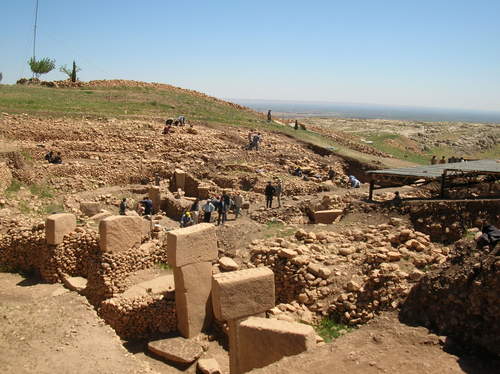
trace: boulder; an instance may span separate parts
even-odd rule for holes
[[[239,269],[239,265],[232,259],[228,257],[221,257],[219,260],[219,267],[224,271],[234,271]]]
[[[222,372],[218,363],[215,359],[211,358],[206,358],[204,359],[199,359],[197,363],[198,370],[202,373],[205,374],[222,374]]]
[[[101,209],[100,204],[99,202],[88,201],[86,202],[81,202],[80,205],[80,209],[82,213],[86,216],[90,217],[94,216],[99,213]]]

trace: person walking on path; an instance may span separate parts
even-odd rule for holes
[[[126,198],[123,198],[120,204],[119,209],[119,215],[124,215],[126,214],[127,204]]]
[[[212,212],[215,211],[216,208],[215,207],[210,200],[211,199],[208,199],[202,208],[204,214],[203,221],[210,224]]]
[[[276,185],[274,186],[275,190],[274,194],[277,198],[278,204],[279,209],[281,206],[281,199],[283,191],[283,184],[281,179],[280,178],[276,178]]]
[[[275,193],[275,187],[273,186],[271,181],[269,181],[265,189],[266,204],[266,208],[272,208],[272,203],[273,197]]]
[[[240,211],[243,204],[243,199],[239,191],[238,191],[233,198],[234,202],[234,207],[235,219],[237,219],[240,214]]]

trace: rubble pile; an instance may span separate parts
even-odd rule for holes
[[[475,242],[462,240],[455,243],[453,254],[443,266],[426,274],[411,291],[401,310],[401,317],[406,322],[425,326],[434,330],[439,334],[446,335],[465,346],[473,344],[500,357],[500,297],[498,291],[500,287],[500,257],[483,252],[478,252],[475,247]]]
[[[400,225],[402,220],[392,219],[391,224],[373,225],[363,229],[347,230],[341,233],[327,232],[308,232],[299,229],[293,237],[253,241],[250,247],[250,259],[244,263],[249,267],[268,265],[275,273],[277,302],[288,304],[294,301],[305,305],[307,309],[319,315],[333,314],[343,322],[354,325],[367,322],[382,310],[397,309],[400,300],[408,294],[411,284],[417,281],[425,271],[446,261],[448,250],[431,243],[428,236]]]
[[[175,331],[177,330],[177,325],[175,303],[173,299],[173,295],[146,295],[136,298],[115,297],[102,302],[98,310],[99,315],[112,327],[121,338],[126,340],[131,339],[149,338]]]

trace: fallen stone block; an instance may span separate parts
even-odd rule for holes
[[[211,262],[203,262],[186,265],[180,268],[174,268],[175,291],[175,296],[177,315],[178,329],[182,336],[189,338],[197,335],[208,327],[213,317],[212,307],[210,298],[211,290],[212,266]]]
[[[179,337],[178,338],[162,339],[163,340],[152,341],[148,343],[148,349],[155,354],[173,362],[184,364],[189,364],[193,362],[201,356],[203,352],[202,346],[194,341]]]
[[[238,271],[215,274],[212,281],[212,300],[215,316],[218,320],[225,321],[229,321],[264,312],[275,306],[275,294],[274,273],[268,267],[257,267],[259,268],[247,269]]]
[[[327,267],[312,263],[308,265],[308,271],[316,276],[318,276],[324,279],[328,279],[331,273],[331,270]]]
[[[100,237],[99,242],[100,247],[103,252],[119,252],[133,247],[133,246],[141,243],[144,227],[143,219],[141,217],[127,216],[110,216],[100,221],[99,228],[99,233]]]
[[[238,373],[245,373],[253,369],[263,367],[277,361],[286,356],[292,356],[312,349],[316,347],[316,333],[312,327],[304,324],[256,317],[250,317],[240,323],[238,327],[238,340],[237,351]]]
[[[76,229],[76,217],[74,214],[66,213],[61,213],[48,216],[46,220],[45,230],[46,234],[46,240],[47,244],[52,245],[56,245],[60,244],[63,240],[64,236],[72,232]]]
[[[196,225],[184,228],[173,230],[167,233],[167,253],[169,264],[175,267],[181,267],[189,264],[216,260],[218,256],[216,230],[214,224],[205,223],[201,223]]]
[[[86,279],[82,277],[75,277],[65,276],[63,279],[63,283],[66,287],[67,288],[73,291],[79,292],[79,293],[85,289],[87,285],[87,279]]]
[[[239,265],[232,259],[228,257],[221,257],[219,260],[219,267],[224,271],[234,271],[239,269]]]
[[[204,374],[222,374],[222,372],[218,363],[215,359],[211,358],[209,359],[199,359],[197,363],[197,367],[200,372]]]
[[[315,223],[319,223],[330,224],[332,223],[339,217],[343,214],[343,210],[321,210],[323,211],[318,211],[314,212],[314,219]]]
[[[81,202],[80,205],[80,209],[82,213],[86,216],[90,217],[95,215],[99,213],[101,209],[100,203],[98,202],[94,202],[90,201],[88,202]]]

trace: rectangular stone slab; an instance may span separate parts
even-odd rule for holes
[[[100,221],[99,226],[99,233],[100,237],[99,242],[100,247],[103,252],[111,252],[116,253],[131,248],[135,245],[140,244],[144,230],[144,219],[138,216],[110,216]]]
[[[216,230],[214,224],[205,223],[201,223],[196,225],[184,228],[174,230],[167,232],[167,254],[169,264],[175,267],[181,267],[190,264],[202,262],[212,261],[218,258]]]
[[[250,317],[239,323],[237,327],[238,331],[237,334],[238,339],[237,350],[237,374],[245,373],[253,369],[263,367],[277,361],[286,356],[296,355],[305,351],[310,350],[316,347],[316,335],[314,330],[311,326],[299,323],[255,317]]]
[[[182,336],[186,338],[194,337],[208,327],[213,318],[212,306],[210,297],[211,289],[212,267],[211,261],[186,265],[181,268],[174,268],[175,296],[177,315],[178,329]]]
[[[217,319],[223,321],[229,321],[264,312],[275,306],[275,293],[274,274],[271,269],[264,267],[248,269],[237,271],[215,274],[212,281],[212,301],[214,310],[214,314]]]
[[[56,245],[60,244],[63,240],[64,236],[72,232],[76,229],[76,217],[74,214],[66,213],[61,213],[57,214],[54,214],[47,217],[45,226],[46,240],[47,244],[52,245]]]
[[[322,211],[317,211],[314,213],[314,217],[315,223],[319,223],[330,224],[334,222],[337,218],[343,214],[343,210],[324,210]]]

